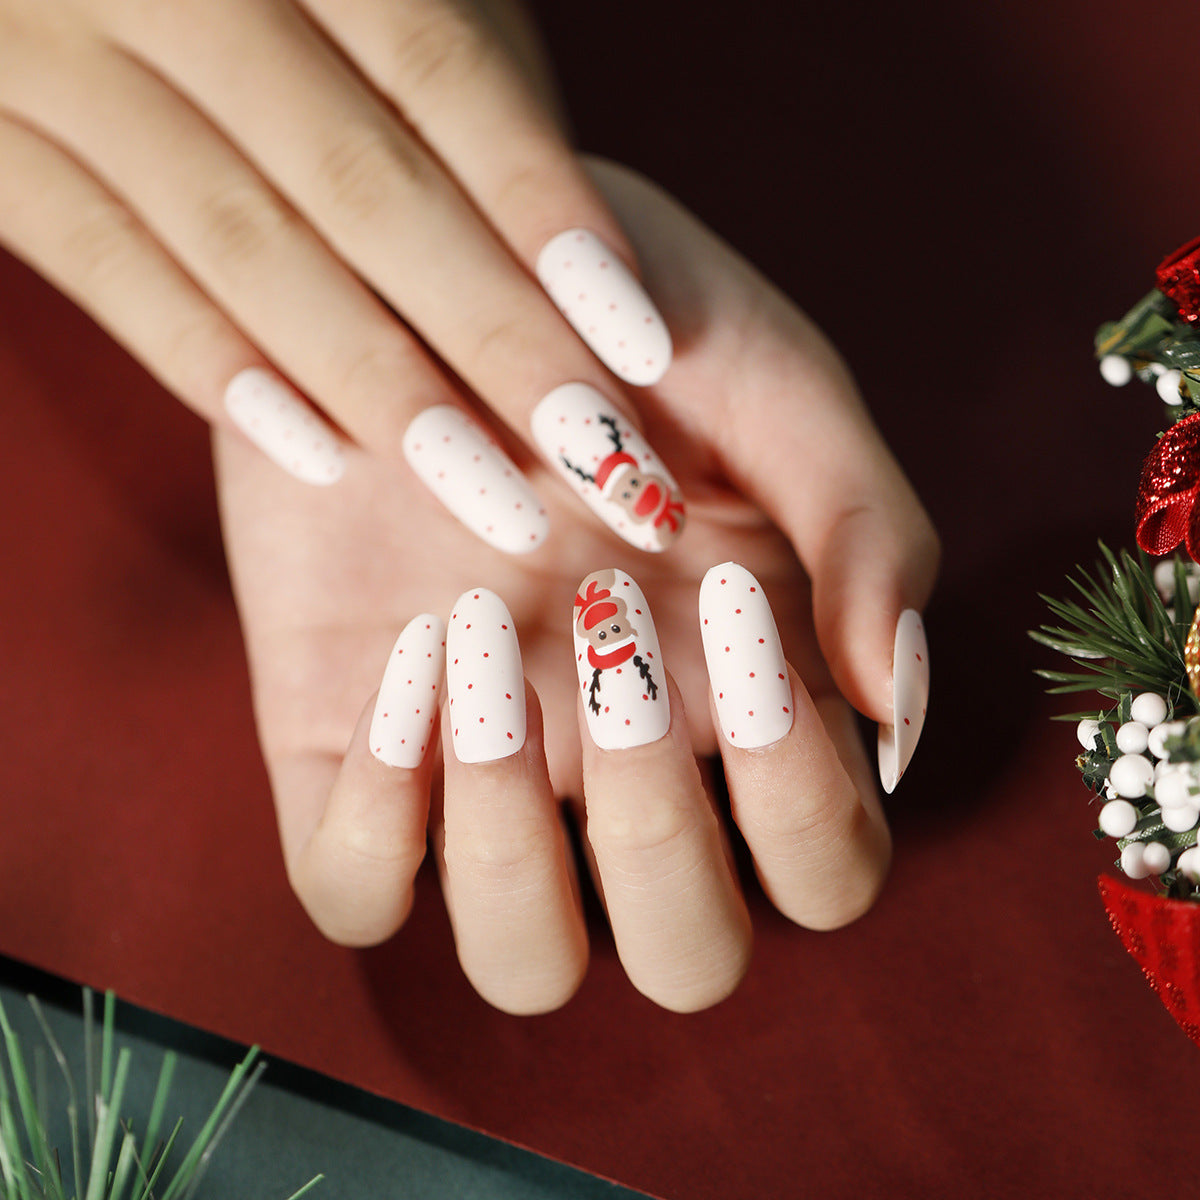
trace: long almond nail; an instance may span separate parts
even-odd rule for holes
[[[375,757],[389,766],[414,769],[422,762],[432,737],[444,671],[446,628],[441,618],[431,614],[421,614],[406,625],[392,649],[376,701],[369,736],[370,750]]]
[[[570,229],[552,238],[540,251],[535,268],[539,280],[557,307],[597,357],[617,376],[630,384],[646,386],[657,382],[668,369],[673,354],[670,336],[662,317],[633,273],[596,233],[583,229]]]
[[[650,551],[662,551],[681,533],[686,519],[683,500],[677,484],[645,439],[604,395],[589,385],[577,382],[562,385],[547,395],[534,410],[530,425],[538,446],[585,503],[615,532],[636,547]]]
[[[593,741],[602,749],[622,749],[654,742],[666,734],[670,725],[670,707],[657,636],[646,600],[638,585],[622,570],[609,569],[591,573],[580,585],[574,603],[574,634],[578,674],[588,728]]]
[[[453,744],[456,757],[463,763],[480,763],[506,758],[522,749],[526,734],[526,718],[523,663],[512,617],[501,598],[486,589],[479,588],[463,593],[455,603],[447,629],[447,679]]]
[[[893,792],[911,760],[924,725],[930,685],[928,646],[921,616],[915,610],[907,609],[902,612],[896,627],[893,660],[893,724],[879,726],[878,757],[881,782],[887,794]]]
[[[786,735],[793,725],[793,700],[787,666],[771,609],[756,578],[742,566],[728,561],[709,570],[701,583],[699,598],[702,642],[721,730],[730,744],[743,749],[761,748],[772,744]]]
[[[500,550],[512,554],[527,553],[541,544],[549,529],[544,505],[525,477],[482,426],[453,404],[426,407],[408,426],[403,441],[403,452],[414,472],[444,506],[473,533]]]
[[[344,448],[340,436],[301,396],[272,371],[258,366],[240,371],[229,383],[224,394],[224,403],[231,420],[271,460],[302,482],[319,485],[330,485],[341,479],[345,470]]]

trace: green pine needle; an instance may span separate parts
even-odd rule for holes
[[[91,991],[84,989],[84,1051],[88,1118],[86,1146],[81,1145],[77,1088],[67,1060],[35,997],[28,997],[38,1023],[66,1084],[73,1187],[64,1183],[58,1151],[50,1146],[45,1117],[46,1095],[44,1057],[40,1047],[32,1084],[20,1043],[0,1002],[0,1029],[6,1054],[0,1057],[0,1200],[161,1200],[193,1200],[214,1153],[266,1067],[264,1062],[253,1067],[259,1051],[253,1047],[232,1073],[225,1088],[189,1150],[161,1190],[157,1190],[183,1122],[177,1122],[164,1145],[158,1141],[176,1062],[174,1053],[165,1054],[140,1151],[130,1122],[119,1117],[132,1063],[132,1052],[124,1047],[114,1054],[115,996],[106,993],[97,1064]],[[287,1200],[300,1200],[324,1177],[317,1175]],[[88,1164],[86,1179],[80,1165],[85,1157]]]
[[[1047,689],[1052,695],[1094,690],[1115,703],[1123,694],[1151,691],[1162,695],[1177,715],[1189,715],[1200,711],[1196,696],[1191,691],[1182,655],[1195,610],[1189,599],[1188,581],[1183,562],[1176,558],[1176,604],[1174,613],[1169,612],[1155,588],[1150,560],[1139,550],[1136,556],[1123,549],[1117,555],[1100,542],[1101,560],[1091,572],[1077,566],[1076,576],[1067,578],[1080,599],[1059,600],[1041,595],[1058,624],[1045,624],[1029,635],[1036,641],[1070,659],[1076,670],[1040,670],[1036,673],[1054,686]]]

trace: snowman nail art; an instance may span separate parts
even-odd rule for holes
[[[369,735],[370,751],[377,759],[392,767],[415,769],[423,759],[432,737],[434,721],[438,713],[445,658],[446,627],[440,616],[425,613],[409,622],[399,636],[391,652],[376,702]]]
[[[225,407],[233,423],[269,458],[296,478],[309,484],[330,485],[341,479],[345,470],[344,450],[340,436],[305,400],[272,371],[258,366],[240,371],[228,384],[224,396]]]
[[[532,433],[540,448],[581,498],[613,530],[631,544],[646,551],[662,551],[682,532],[686,518],[684,504],[677,484],[653,450],[615,405],[590,385],[576,382],[562,385],[547,395],[534,410],[531,421]]]
[[[728,743],[740,749],[753,749],[768,746],[785,736],[793,725],[793,700],[788,670],[772,612],[756,578],[742,566],[728,561],[709,570],[702,582],[698,599],[702,641],[720,727]]]
[[[446,670],[453,745],[456,756],[463,763],[482,763],[509,757],[522,749],[526,734],[526,718],[523,663],[512,617],[501,598],[486,589],[476,588],[462,594],[455,603],[446,632]]]
[[[914,610],[908,609],[902,612],[896,627],[893,660],[893,724],[879,726],[878,758],[881,783],[887,794],[893,792],[911,760],[923,728],[928,700],[930,683],[928,648],[921,615]]]
[[[403,452],[414,472],[444,506],[471,531],[494,547],[510,554],[528,553],[541,544],[549,529],[544,506],[520,470],[479,423],[454,404],[426,407],[409,425],[403,440]]]
[[[670,725],[670,709],[657,634],[644,596],[636,583],[621,570],[609,569],[591,573],[580,585],[574,604],[574,636],[578,675],[590,736],[601,749],[623,749],[654,742],[666,734]]]
[[[646,387],[661,379],[672,362],[672,341],[663,319],[636,277],[599,236],[585,229],[569,229],[551,239],[540,252],[536,264],[537,277],[555,305],[597,357],[623,381]]]

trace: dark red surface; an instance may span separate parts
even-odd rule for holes
[[[411,923],[389,945],[363,954],[330,947],[311,930],[286,886],[251,721],[246,674],[220,550],[203,430],[73,309],[11,259],[0,259],[0,445],[6,517],[0,530],[0,950],[240,1040],[667,1197],[858,1196],[1136,1196],[1172,1175],[1153,1130],[1163,1098],[1192,1093],[1198,1052],[1164,1011],[1109,928],[1094,887],[1113,850],[1094,841],[1069,727],[1051,725],[1031,669],[1047,662],[1022,632],[1043,618],[1036,590],[1059,592],[1066,569],[1093,556],[1096,537],[1132,545],[1132,497],[1159,415],[1146,389],[1108,390],[1091,363],[1091,332],[1147,290],[1161,255],[1200,229],[1199,117],[1188,89],[1200,15],[1192,0],[1166,0],[1142,11],[1108,0],[1013,4],[688,6],[617,0],[603,6],[543,4],[583,144],[652,173],[755,260],[829,330],[855,367],[880,421],[944,530],[947,569],[930,612],[934,690],[925,740],[891,807],[898,840],[895,873],[882,903],[857,926],[830,936],[796,931],[752,895],[759,941],[750,978],[730,1002],[696,1017],[668,1016],[634,994],[602,939],[582,993],[560,1014],[524,1021],[490,1011],[459,976],[438,892],[426,879]]]

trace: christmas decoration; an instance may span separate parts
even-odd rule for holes
[[[1200,1045],[1200,608],[1200,278],[1200,237],[1166,257],[1155,272],[1156,286],[1119,320],[1102,325],[1094,340],[1101,377],[1118,388],[1135,378],[1152,387],[1161,402],[1165,428],[1145,458],[1133,508],[1137,552],[1100,549],[1102,558],[1093,572],[1081,570],[1069,580],[1075,595],[1066,601],[1044,597],[1054,619],[1030,636],[1070,659],[1072,670],[1040,670],[1053,693],[1095,692],[1101,699],[1095,710],[1070,714],[1081,750],[1075,761],[1095,803],[1096,837],[1115,841],[1117,879],[1102,876],[1099,889],[1112,927],[1180,1026]]]

